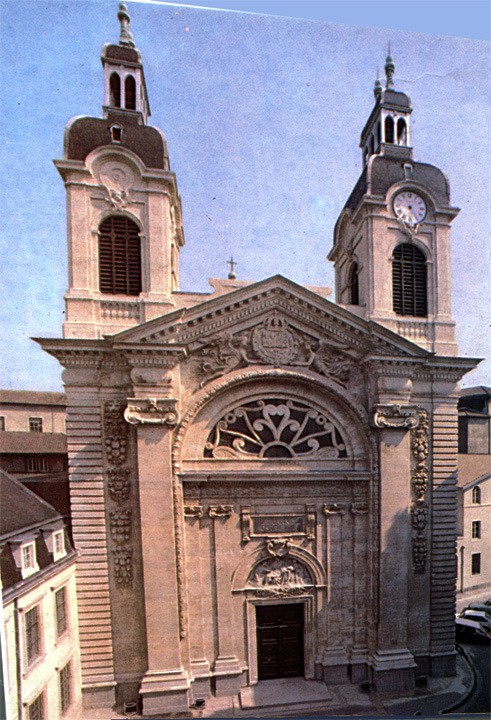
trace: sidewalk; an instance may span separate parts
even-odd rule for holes
[[[158,716],[126,715],[116,713],[108,709],[85,709],[80,720],[137,720],[141,718],[242,718],[304,717],[360,716],[381,717],[394,715],[411,717],[416,715],[431,716],[438,715],[441,711],[448,710],[464,699],[473,686],[473,673],[464,657],[457,655],[457,675],[452,678],[429,678],[427,688],[415,690],[412,695],[405,697],[395,697],[381,696],[374,692],[364,693],[355,685],[339,685],[326,687],[323,683],[305,681],[301,678],[264,682],[254,688],[244,688],[240,696],[220,697],[209,697],[202,708],[191,708],[188,713],[162,714]]]

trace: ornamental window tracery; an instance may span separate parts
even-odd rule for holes
[[[204,456],[208,458],[235,459],[293,459],[297,458],[322,459],[341,459],[347,457],[347,449],[340,432],[326,414],[296,400],[274,397],[261,399],[242,404],[226,413],[214,426],[205,445]]]

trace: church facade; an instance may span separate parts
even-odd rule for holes
[[[393,87],[393,61],[386,59],[386,87],[376,84],[374,107],[361,136],[364,169],[337,222],[330,258],[335,263],[337,304],[278,275],[256,283],[216,281],[211,296],[179,292],[179,252],[184,243],[179,196],[163,133],[147,124],[149,107],[142,62],[133,40],[126,5],[119,4],[120,44],[103,46],[104,92],[103,118],[77,118],[67,126],[63,159],[55,162],[67,191],[69,276],[63,339],[40,339],[43,348],[61,362],[67,400],[67,430],[74,543],[79,552],[77,579],[84,701],[87,706],[142,701],[144,713],[185,710],[198,696],[237,694],[241,688],[270,678],[299,676],[328,684],[369,681],[379,692],[411,690],[418,675],[446,676],[455,673],[454,638],[458,381],[477,361],[458,358],[450,307],[449,225],[459,210],[451,205],[448,181],[438,168],[414,161],[410,141],[410,100]]]

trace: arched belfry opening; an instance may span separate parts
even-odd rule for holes
[[[113,72],[110,77],[110,104],[112,107],[121,108],[121,80],[119,75],[117,72]]]
[[[135,79],[132,75],[128,75],[125,79],[125,108],[131,110],[136,110],[136,84]]]
[[[391,144],[394,143],[394,121],[391,116],[387,116],[384,123],[385,135],[385,143]]]

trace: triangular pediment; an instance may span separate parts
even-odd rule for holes
[[[376,323],[366,321],[309,290],[277,274],[270,278],[201,302],[190,308],[178,310],[152,320],[108,338],[113,345],[185,346],[190,354],[210,344],[228,342],[246,352],[255,346],[254,355],[249,361],[260,358],[262,344],[271,345],[271,362],[276,352],[281,365],[282,346],[291,363],[307,363],[310,346],[321,341],[334,350],[357,359],[369,355],[377,355],[411,358],[423,358],[431,355],[427,351]],[[263,350],[264,359],[268,354],[268,349]],[[277,340],[277,350],[272,349]]]

